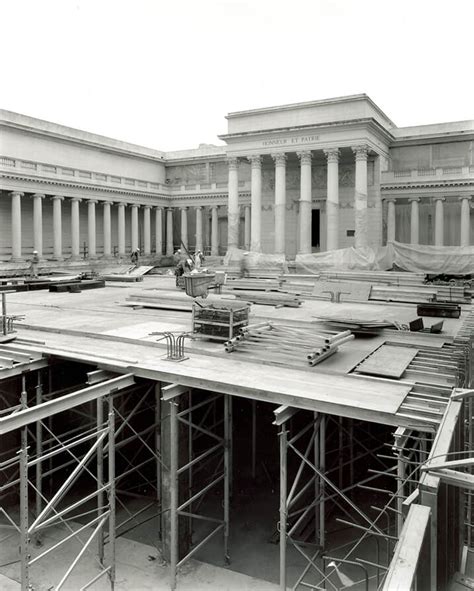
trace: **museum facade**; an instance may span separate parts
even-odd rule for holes
[[[473,243],[474,217],[471,213],[474,190],[474,120],[403,128],[397,127],[366,94],[230,113],[227,133],[219,136],[225,146],[201,145],[197,149],[172,152],[161,152],[6,111],[0,111],[0,261],[27,260],[35,249],[44,260],[121,259],[138,246],[145,256],[171,255],[182,241],[191,251],[199,249],[216,256],[236,247],[257,252],[284,254],[289,259],[301,254],[355,246],[377,246],[393,240],[404,243],[466,246]]]

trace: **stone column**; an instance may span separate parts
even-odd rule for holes
[[[180,235],[181,241],[187,249],[188,247],[188,235],[187,212],[187,207],[182,207],[180,208],[181,214],[181,228]]]
[[[42,201],[46,195],[43,194],[33,194],[33,244],[34,250],[36,250],[40,259],[43,255],[43,233],[42,224],[43,226],[42,217]]]
[[[387,203],[387,243],[396,241],[395,240],[396,225],[395,206],[396,202],[394,198],[388,198],[385,200]]]
[[[228,160],[228,250],[238,248],[239,238],[239,221],[240,215],[238,201],[239,196],[238,181],[238,159],[235,157],[229,157]]]
[[[97,204],[97,200],[88,200],[88,258],[96,258],[96,214],[95,205]]]
[[[151,255],[151,223],[150,212],[151,206],[145,204],[143,215],[143,225],[144,247],[144,255]]]
[[[211,209],[211,256],[219,256],[219,248],[218,225],[218,206],[212,206]]]
[[[410,197],[408,202],[411,202],[411,215],[410,238],[410,243],[415,245],[419,244],[419,205],[420,197]]]
[[[157,255],[162,255],[163,249],[163,216],[162,218],[163,210],[160,206],[155,209],[155,251]]]
[[[355,214],[355,248],[367,246],[368,242],[368,215],[367,208],[368,204],[367,187],[367,168],[368,146],[364,145],[352,147],[355,157],[355,194],[354,198]]]
[[[338,166],[340,153],[338,148],[323,150],[327,157],[327,200],[326,204],[327,228],[327,251],[339,248],[339,177]],[[357,200],[356,202],[356,210],[357,212]]]
[[[299,213],[299,246],[298,250],[299,254],[308,254],[312,252],[312,190],[311,167],[311,160],[312,156],[311,151],[304,151],[296,153],[300,160],[300,190]]]
[[[54,260],[63,260],[62,247],[62,202],[64,198],[58,195],[52,196],[53,202],[53,256]]]
[[[463,195],[459,197],[461,204],[460,229],[460,246],[470,246],[470,204],[471,196]]]
[[[166,236],[167,240],[166,251],[166,255],[170,256],[173,255],[174,244],[173,243],[173,209],[168,207],[167,212],[167,221]]]
[[[285,252],[286,237],[285,233],[286,229],[285,225],[286,217],[286,161],[287,157],[285,153],[272,154],[272,156],[275,162],[275,254],[284,254]]]
[[[131,247],[132,251],[139,248],[139,242],[138,221],[138,210],[140,206],[137,204],[132,204],[131,207]]]
[[[244,249],[248,251],[250,249],[251,235],[251,206],[245,204],[244,209]]]
[[[104,246],[103,251],[103,256],[106,258],[110,258],[112,255],[111,232],[111,202],[107,201],[103,201],[103,242]]]
[[[79,204],[82,200],[78,198],[72,198],[71,203],[71,256],[72,260],[76,260],[80,259],[80,232],[79,209]]]
[[[126,255],[125,234],[125,203],[118,203],[118,255],[122,257]]]
[[[249,157],[251,165],[251,225],[250,248],[251,252],[261,252],[261,222],[262,200],[262,157],[259,155]]]
[[[444,207],[443,203],[445,200],[445,198],[441,196],[434,196],[435,206],[435,233],[434,242],[435,246],[443,246],[444,242]]]
[[[11,193],[11,216],[12,238],[12,262],[18,262],[22,261],[22,235],[21,212],[21,197],[24,196],[24,193],[16,191]]]
[[[195,208],[196,216],[196,250],[203,251],[203,225],[202,212],[202,208],[203,207],[199,206]]]

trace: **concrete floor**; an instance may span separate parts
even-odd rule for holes
[[[121,536],[116,542],[117,562],[116,582],[115,589],[119,591],[169,591],[169,581],[168,570],[154,547]],[[205,591],[209,590],[230,591],[274,591],[278,588],[273,584],[222,568],[191,559],[180,571],[177,589],[181,591]],[[77,542],[71,541],[53,552],[31,568],[31,581],[35,591],[51,591],[57,584],[75,557],[80,547]],[[15,560],[10,566],[0,567],[0,590],[5,591],[16,591],[20,589],[20,565],[18,561],[18,539],[11,539],[9,545],[4,544],[0,546],[0,564]],[[92,552],[86,553],[63,588],[66,591],[76,591],[99,573],[99,567]],[[62,527],[51,528],[43,539],[44,545],[39,549],[32,548],[32,557],[51,546],[67,533]],[[107,591],[111,588],[106,576],[95,583],[91,588],[95,591]],[[80,536],[85,541],[92,530],[85,530]]]

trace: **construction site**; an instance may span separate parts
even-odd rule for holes
[[[184,274],[184,292],[170,274],[121,274],[90,289],[92,281],[64,275],[4,280],[1,349],[1,572],[2,589],[345,589],[445,589],[469,569],[472,544],[472,391],[470,384],[474,327],[470,287],[425,283],[421,274],[401,272],[341,272],[319,275],[262,273],[250,267],[250,277],[220,279],[224,271]]]
[[[296,590],[463,591],[474,588],[474,427],[473,423],[474,257],[471,197],[474,190],[474,121],[399,129],[365,94],[229,114],[226,144],[167,154],[6,111],[1,112],[0,284],[2,300],[0,350],[0,586],[4,591],[97,590]]]

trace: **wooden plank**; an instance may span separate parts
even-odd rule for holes
[[[405,371],[418,352],[417,348],[407,347],[403,347],[383,345],[373,353],[354,369],[358,373],[394,378],[399,379]]]
[[[394,555],[382,589],[385,591],[406,591],[413,588],[416,581],[417,568],[421,558],[426,535],[427,538],[430,515],[430,508],[422,505],[413,505],[410,509],[398,542],[395,548]]]

